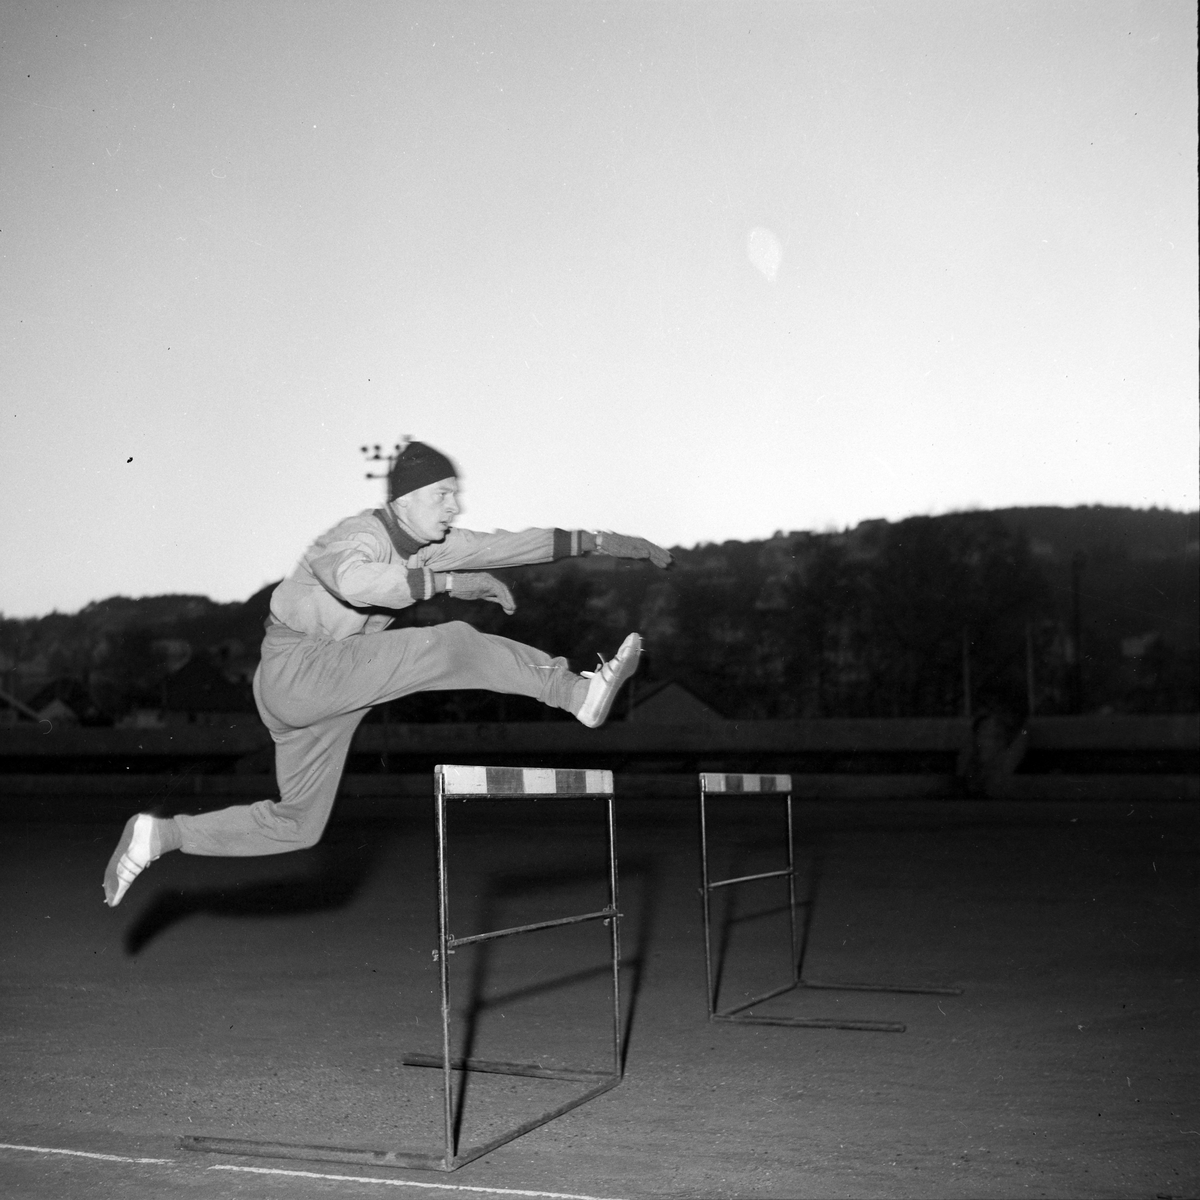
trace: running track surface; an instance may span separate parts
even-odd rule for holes
[[[625,1082],[593,1102],[451,1174],[188,1153],[176,1141],[187,1133],[438,1149],[437,1073],[399,1065],[400,1054],[438,1049],[431,820],[425,804],[402,801],[386,820],[337,818],[316,850],[266,860],[210,860],[171,855],[145,873],[119,910],[105,909],[99,881],[121,821],[90,821],[67,799],[57,824],[0,821],[7,866],[0,883],[0,1078],[0,1195],[17,1197],[570,1195],[596,1197],[997,1196],[1183,1196],[1200,1194],[1197,817],[1186,805],[804,804],[798,826],[802,894],[811,899],[804,969],[811,978],[960,984],[961,997],[811,992],[770,1002],[777,1012],[900,1020],[904,1034],[709,1025],[705,1016],[693,808],[677,801],[619,808],[626,1045]],[[477,1056],[589,1065],[603,1055],[602,930],[573,939],[578,927],[457,954],[455,1004]],[[600,880],[593,816],[566,806],[546,813],[535,835],[508,811],[459,829],[451,905],[456,933],[589,907]],[[719,915],[728,1002],[769,985],[787,968],[777,895],[761,884]],[[557,1093],[499,1077],[473,1089],[466,1133],[497,1128],[553,1102]],[[765,820],[720,850],[737,873],[768,867],[779,842]]]

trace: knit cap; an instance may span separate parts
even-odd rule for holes
[[[439,451],[419,441],[410,441],[395,460],[388,474],[388,502],[428,485],[458,475],[453,463]]]

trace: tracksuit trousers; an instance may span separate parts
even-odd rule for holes
[[[414,693],[433,690],[476,689],[533,697],[550,706],[569,709],[579,676],[569,670],[566,660],[499,636],[483,634],[461,621],[427,627],[406,628],[352,636],[340,641],[301,634],[279,624],[268,627],[253,685],[258,709],[274,740],[279,800],[266,800],[194,816],[177,815],[184,853],[214,856],[254,856],[283,853],[310,847],[320,839],[331,812],[354,732],[371,707]]]

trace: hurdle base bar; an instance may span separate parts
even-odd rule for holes
[[[414,1150],[398,1149],[377,1150],[368,1148],[190,1135],[179,1137],[179,1149],[236,1156],[263,1157],[272,1159],[347,1163],[419,1170],[451,1172],[544,1125],[616,1087],[621,1081],[621,1076],[615,1074],[580,1095],[492,1139],[462,1150],[449,1159],[444,1156]]]
[[[584,1082],[613,1079],[613,1072],[570,1068],[547,1068],[537,1064],[520,1063],[472,1058],[466,1059],[456,1058],[450,1060],[450,1070],[489,1073],[538,1078]],[[443,1069],[444,1063],[442,1056],[416,1053],[405,1055],[401,1059],[402,1065]]]
[[[850,1020],[835,1018],[763,1017],[748,1015],[729,1015],[722,1013],[716,1013],[709,1019],[715,1022],[738,1024],[749,1024],[821,1029],[831,1029],[857,1031],[902,1033],[907,1030],[904,1023],[867,1020]]]
[[[256,1157],[280,1160],[356,1164],[424,1170],[454,1170],[456,1166],[447,1166],[443,1157],[422,1152],[399,1150],[385,1150],[318,1144],[297,1143],[215,1136],[185,1135],[177,1139],[179,1149],[241,1157]]]
[[[848,1020],[837,1018],[802,1018],[782,1016],[752,1016],[743,1014],[768,1000],[793,991],[816,990],[875,992],[880,993],[961,996],[964,989],[956,987],[824,982],[799,980],[795,983],[782,986],[738,1005],[710,1013],[710,1020],[731,1023],[761,1024],[808,1028],[819,1028],[883,1032],[906,1032],[906,1025],[898,1022],[866,1020]]]
[[[773,1025],[790,1027],[836,1029],[855,1031],[906,1033],[906,1025],[898,1022],[836,1018],[805,1018],[784,1016],[761,1016],[747,1015],[749,1010],[771,999],[804,988],[803,984],[798,981],[780,987],[735,1006],[710,1012],[710,1021],[737,1024]]]
[[[910,994],[959,996],[963,995],[963,988],[959,987],[924,985],[901,985],[881,983],[850,983],[801,980],[796,987],[807,990],[831,990],[877,992],[899,994]]]

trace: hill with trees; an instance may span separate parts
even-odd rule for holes
[[[587,669],[632,628],[642,631],[648,651],[637,684],[676,680],[727,718],[847,716],[947,716],[987,709],[1013,715],[1083,711],[1182,712],[1200,708],[1200,532],[1197,513],[1096,507],[978,511],[865,522],[845,531],[778,533],[769,539],[676,548],[676,565],[664,574],[644,564],[597,557],[500,572],[514,589],[519,610],[509,618],[492,605],[437,598],[397,614],[397,626],[431,624],[457,618],[570,658],[575,669]],[[220,604],[201,596],[112,597],[70,614],[0,620],[0,687],[30,707],[69,695],[84,721],[111,722],[212,696],[212,703],[254,712],[249,689],[273,584],[241,603]],[[394,720],[561,720],[561,715],[524,699],[468,692],[422,694],[391,705]]]

